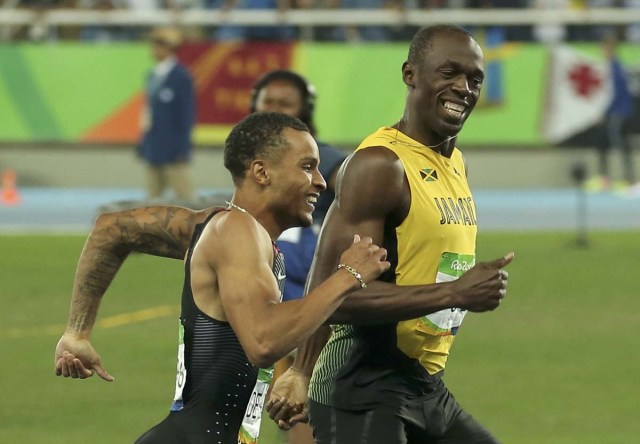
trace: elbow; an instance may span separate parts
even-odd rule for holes
[[[276,361],[277,360],[272,360],[267,357],[261,356],[249,356],[248,354],[248,362],[260,368],[268,368],[273,365]]]
[[[90,238],[103,249],[111,251],[120,256],[125,256],[130,253],[131,248],[126,239],[121,236],[121,229],[117,222],[118,216],[122,213],[114,212],[103,212],[96,217]]]
[[[274,342],[272,345],[265,341],[260,341],[253,346],[248,348],[246,351],[247,358],[250,363],[261,368],[268,368],[282,357]]]
[[[263,368],[267,368],[274,364],[277,360],[271,353],[265,352],[259,352],[255,351],[247,354],[247,358],[250,363],[258,367]]]
[[[94,222],[94,230],[102,230],[109,226],[111,221],[113,217],[113,213],[109,212],[101,212],[96,218]]]
[[[97,236],[103,241],[107,239],[111,240],[113,234],[110,229],[114,224],[114,214],[110,212],[102,212],[96,217],[92,231],[92,236]]]

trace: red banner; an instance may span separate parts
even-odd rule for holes
[[[269,43],[265,42],[245,43],[226,43],[200,43],[185,45],[179,52],[180,61],[186,65],[192,73],[197,94],[197,123],[207,125],[233,125],[248,114],[252,85],[265,72],[276,69],[290,69],[294,43]]]
[[[205,127],[227,127],[233,125],[247,115],[249,111],[251,88],[255,81],[266,72],[275,69],[290,69],[294,43],[268,43],[264,42],[246,43],[237,43],[202,43],[185,45],[180,51],[179,56],[180,61],[187,66],[193,76],[197,97],[197,109],[196,124]],[[140,118],[144,104],[144,91],[137,92],[109,115],[86,131],[81,139],[88,142],[115,143],[138,143],[140,136]]]

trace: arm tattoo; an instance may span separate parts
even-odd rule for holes
[[[120,215],[112,228],[115,232],[110,234],[129,247],[131,251],[171,258],[182,259],[187,251],[195,225],[202,219],[202,213],[175,207],[154,207],[143,210],[133,210],[137,213],[127,212]]]
[[[201,212],[176,207],[151,207],[131,210],[100,216],[84,247],[77,267],[68,326],[68,330],[75,332],[90,331],[95,321],[101,299],[120,267],[131,251],[172,258],[181,259],[185,256],[196,224],[202,221],[208,212]]]

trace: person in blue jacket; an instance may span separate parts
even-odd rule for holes
[[[634,112],[634,99],[629,87],[627,75],[618,55],[617,50],[618,43],[616,37],[612,35],[607,35],[603,38],[602,45],[603,51],[608,63],[613,93],[608,107],[600,123],[600,139],[597,144],[598,152],[598,175],[587,182],[587,190],[592,191],[605,191],[611,189],[618,192],[635,196],[640,195],[640,185],[637,181],[634,163],[633,147],[630,135],[630,125]],[[622,155],[623,175],[623,181],[612,181],[609,162],[610,153],[614,147],[619,149]]]
[[[192,200],[194,192],[190,170],[190,163],[192,151],[191,133],[195,122],[195,95],[192,77],[187,69],[177,61],[176,53],[182,41],[179,30],[172,28],[156,28],[150,35],[153,56],[157,64],[149,73],[146,84],[146,105],[142,123],[143,135],[138,152],[146,164],[146,177],[147,198],[151,200],[161,199],[167,189],[172,189],[175,199],[188,201]]]

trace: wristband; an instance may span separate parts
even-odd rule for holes
[[[362,278],[361,274],[355,269],[352,267],[348,265],[341,263],[337,266],[337,270],[343,269],[345,270],[354,276],[358,281],[361,288],[366,288],[366,284]]]

